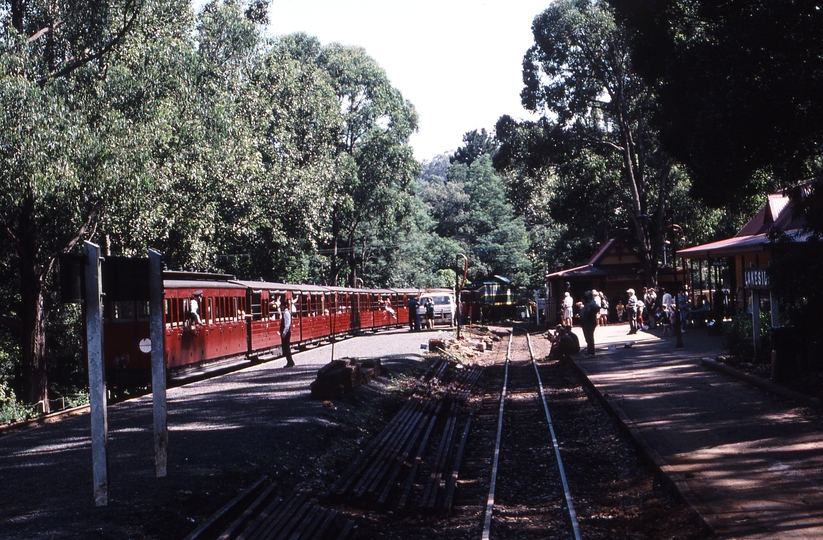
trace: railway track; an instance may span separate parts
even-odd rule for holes
[[[453,511],[455,515],[474,512],[483,519],[481,539],[511,538],[580,538],[579,528],[551,421],[528,334],[512,333],[509,338],[505,364],[486,368],[484,382],[486,390],[479,408],[477,426],[472,436],[472,450],[467,455],[461,475],[464,486],[475,485],[477,489],[463,489]],[[480,513],[476,508],[478,496],[486,500]]]

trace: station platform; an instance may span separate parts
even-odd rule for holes
[[[672,483],[721,538],[772,539],[823,539],[823,415],[807,401],[797,400],[777,386],[754,387],[732,371],[725,373],[712,368],[712,360],[721,353],[721,338],[708,336],[705,329],[690,329],[682,335],[683,348],[676,348],[676,337],[660,338],[660,330],[627,335],[628,325],[620,324],[595,329],[596,353],[594,357],[575,356],[575,362],[598,396],[608,405],[668,481]],[[583,345],[582,332],[576,331]]]

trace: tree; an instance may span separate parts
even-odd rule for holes
[[[820,172],[814,161],[823,151],[823,44],[820,39],[823,17],[819,2],[804,0],[789,2],[773,0],[672,1],[609,0],[623,20],[632,30],[632,59],[638,72],[658,86],[659,104],[656,121],[660,128],[662,141],[673,156],[686,165],[693,179],[694,193],[713,206],[732,204],[741,196],[773,191],[774,186],[763,187],[762,176],[773,177],[786,186]]]
[[[536,17],[533,26],[535,43],[525,56],[523,74],[525,87],[521,94],[524,106],[530,110],[550,112],[556,115],[566,146],[588,149],[603,156],[614,154],[620,158],[621,170],[618,208],[625,212],[642,259],[647,283],[656,284],[657,264],[667,223],[668,196],[671,188],[674,163],[664,151],[649,120],[656,106],[655,88],[633,72],[627,32],[616,23],[608,7],[598,0],[560,0]]]
[[[480,132],[476,130],[471,131],[464,134],[463,139],[464,145],[458,149],[450,159],[450,163],[461,163],[469,165],[478,158],[483,155],[494,155],[497,149],[497,143],[492,135],[487,133],[486,129],[482,128]]]
[[[451,164],[446,182],[431,182],[421,193],[421,198],[426,202],[430,214],[436,221],[435,231],[439,236],[456,242],[461,252],[469,256],[472,280],[497,274],[508,276],[515,286],[523,286],[527,283],[530,269],[528,237],[522,218],[515,216],[512,208],[506,199],[504,185],[492,166],[491,157],[486,155],[478,158],[469,165],[458,163]],[[453,266],[456,251],[448,255],[448,269]]]
[[[331,264],[332,282],[336,283],[339,276],[337,258],[341,249],[346,252],[348,263],[348,283],[354,287],[357,280],[357,265],[354,242],[360,227],[367,221],[379,221],[382,228],[393,226],[397,206],[418,171],[419,164],[414,160],[408,138],[417,128],[417,115],[412,105],[404,99],[399,91],[392,87],[383,69],[360,48],[333,44],[322,49],[314,61],[328,74],[336,93],[343,119],[337,147],[337,178],[333,186],[330,235],[332,255]]]
[[[16,260],[19,300],[15,307],[19,329],[24,399],[48,411],[48,382],[45,349],[46,324],[54,298],[50,286],[57,254],[70,249],[94,228],[107,200],[116,197],[116,179],[106,168],[117,160],[111,141],[125,135],[126,126],[106,123],[100,114],[101,101],[92,89],[105,74],[109,58],[132,29],[140,13],[140,4],[127,0],[123,2],[11,2],[0,8],[0,111],[3,128],[0,132],[0,229],[5,237],[4,252]]]

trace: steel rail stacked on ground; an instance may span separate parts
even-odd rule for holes
[[[340,515],[338,511],[321,507],[310,499],[310,494],[306,491],[296,491],[283,498],[275,495],[276,483],[266,485],[268,478],[263,476],[232,500],[188,536],[184,540],[252,540],[275,539],[306,540],[345,540],[352,536],[355,521]]]
[[[415,393],[384,429],[345,472],[330,491],[331,496],[340,497],[350,495],[361,504],[385,505],[396,488],[400,491],[394,507],[400,509],[408,505],[415,485],[420,482],[423,496],[418,503],[421,508],[433,509],[439,500],[443,503],[452,501],[444,493],[449,487],[452,494],[456,480],[460,451],[468,430],[463,430],[464,435],[459,445],[455,445],[455,435],[460,413],[471,390],[482,374],[482,368],[477,366],[457,372],[457,378],[442,391],[438,383],[449,364],[439,358],[415,385]],[[443,426],[438,445],[430,450],[429,443],[438,424]],[[426,468],[428,473],[419,480],[422,468]],[[406,480],[401,484],[398,480],[401,476]],[[451,456],[451,467],[447,468]]]

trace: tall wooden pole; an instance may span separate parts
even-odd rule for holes
[[[149,249],[149,276],[150,310],[151,317],[150,328],[152,379],[156,477],[161,478],[167,475],[168,428],[167,423],[166,384],[163,309],[162,256],[159,252]]]
[[[93,471],[93,493],[96,506],[106,506],[108,502],[107,418],[107,407],[103,352],[102,315],[102,288],[101,284],[99,246],[89,242],[84,242],[85,268],[85,288],[87,356],[89,377]]]

